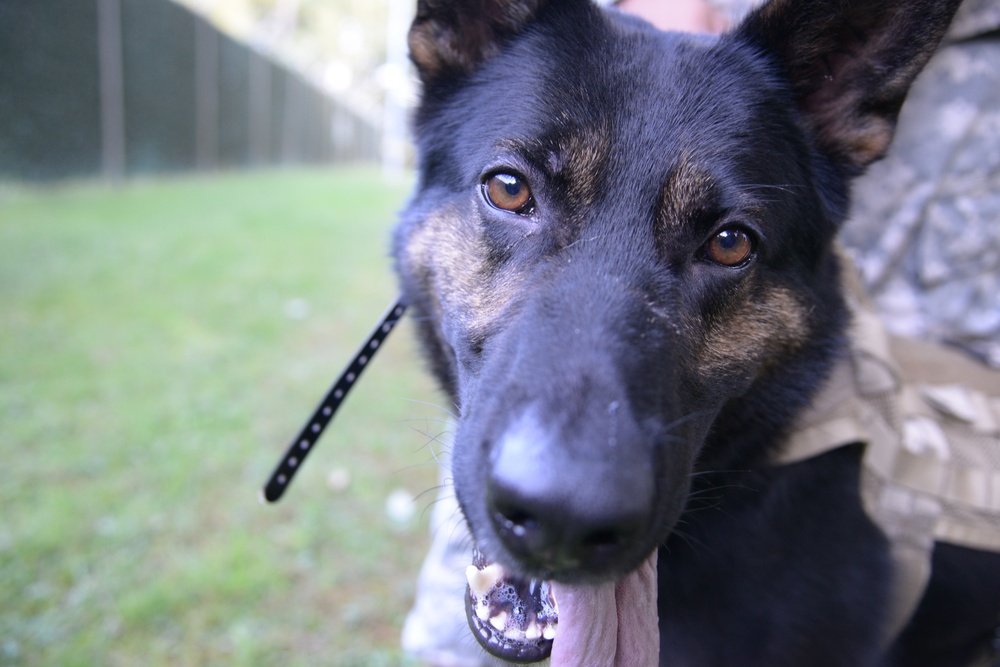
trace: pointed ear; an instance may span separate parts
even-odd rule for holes
[[[416,17],[410,29],[408,40],[411,59],[415,64],[425,85],[442,77],[466,74],[496,53],[504,41],[520,33],[538,13],[548,0],[418,0]]]
[[[751,14],[737,29],[736,37],[778,60],[787,75],[797,103],[822,150],[851,171],[857,172],[885,154],[892,138],[900,108],[911,85],[941,41],[961,0],[772,0]]]

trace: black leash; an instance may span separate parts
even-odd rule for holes
[[[288,487],[295,474],[330,422],[346,396],[381,345],[405,312],[406,305],[400,298],[385,314],[379,324],[372,332],[315,410],[298,435],[292,442],[274,470],[262,491],[262,499],[272,503],[280,499]]]

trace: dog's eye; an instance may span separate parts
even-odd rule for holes
[[[740,266],[750,259],[754,250],[754,240],[748,232],[739,229],[731,228],[722,231],[712,238],[705,247],[705,254],[708,259],[723,266],[730,267]]]
[[[532,201],[532,193],[526,182],[519,177],[508,173],[499,173],[491,176],[486,180],[483,186],[485,196],[490,204],[501,210],[523,214],[529,212]]]

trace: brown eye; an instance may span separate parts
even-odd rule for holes
[[[725,229],[710,240],[705,248],[706,257],[716,263],[728,267],[734,267],[744,264],[752,255],[754,248],[753,240],[748,232],[737,229]]]
[[[532,200],[531,190],[522,179],[514,175],[506,173],[499,173],[488,178],[484,184],[484,190],[487,200],[495,207],[505,211],[520,213],[526,213]]]

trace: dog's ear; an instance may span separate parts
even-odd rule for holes
[[[752,13],[737,30],[736,37],[775,57],[787,75],[799,107],[814,133],[820,149],[854,174],[885,154],[894,133],[897,117],[910,86],[940,43],[961,0],[772,0]]]
[[[423,82],[428,84],[443,77],[450,77],[465,74],[496,53],[504,41],[520,33],[538,13],[548,0],[418,0],[416,16],[410,30],[408,40],[411,58],[417,67]]]

